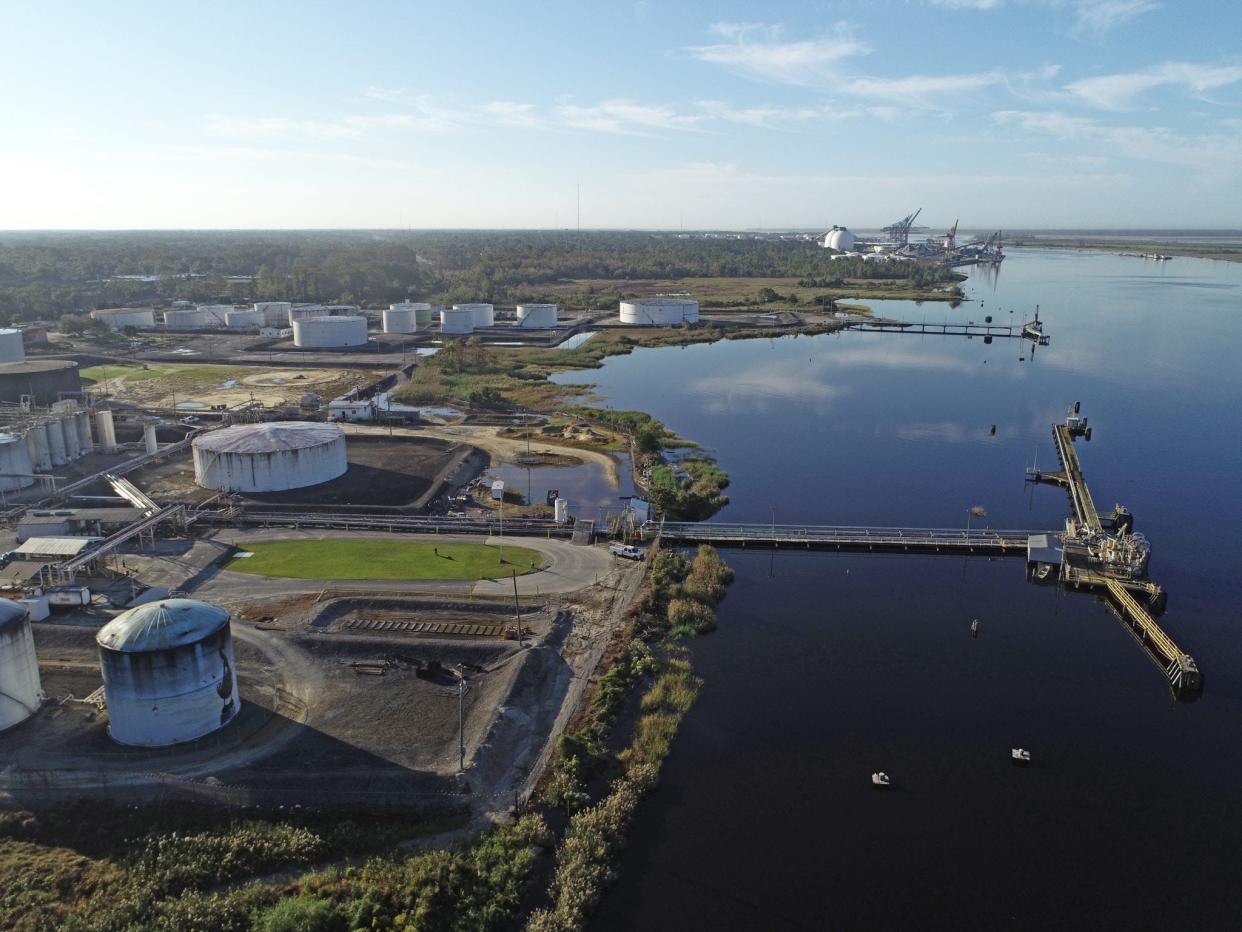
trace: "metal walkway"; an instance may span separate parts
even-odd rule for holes
[[[1202,688],[1202,676],[1193,658],[1180,649],[1124,586],[1114,579],[1106,579],[1105,586],[1109,595],[1122,616],[1135,630],[1143,644],[1160,659],[1165,668],[1165,672],[1174,691],[1180,693],[1198,693]]]
[[[1063,477],[1052,475],[1048,477],[1066,486],[1075,516],[1079,524],[1087,527],[1096,533],[1102,530],[1101,520],[1082,472],[1081,465],[1073,444],[1073,436],[1070,427],[1065,424],[1056,424],[1053,430],[1053,434],[1058,456],[1063,469]]]
[[[558,524],[550,519],[464,519],[397,514],[391,515],[280,511],[257,511],[234,506],[223,508],[206,508],[192,512],[187,520],[210,525],[341,529],[434,534],[487,534],[499,536],[501,529],[506,537],[515,535],[555,537],[568,537],[572,532],[570,526]]]
[[[1046,339],[1041,332],[1033,336],[1028,331],[1028,323],[1010,325],[965,323],[941,323],[889,321],[879,320],[859,320],[847,322],[845,329],[867,332],[908,333],[955,336],[976,336],[996,338],[1035,339],[1046,343]]]
[[[761,524],[726,524],[687,522],[663,522],[659,532],[663,540],[674,543],[708,543],[720,546],[751,547],[790,547],[810,549],[828,549],[871,552],[880,551],[911,553],[954,553],[1017,556],[1026,555],[1029,536],[1047,531],[977,529],[973,530]]]

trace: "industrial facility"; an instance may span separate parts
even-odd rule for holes
[[[442,333],[446,335],[468,335],[473,332],[475,325],[475,315],[472,309],[468,307],[443,308],[440,312],[440,328]]]
[[[821,237],[820,245],[833,253],[832,258],[861,258],[867,261],[907,261],[920,260],[938,262],[953,267],[978,264],[997,264],[1004,259],[1002,237],[999,231],[970,243],[958,244],[958,220],[942,234],[928,237],[921,243],[911,241],[911,233],[928,229],[914,225],[923,208],[919,209],[883,228],[880,236],[864,240],[845,227],[835,225]]]
[[[229,613],[219,607],[191,599],[170,599],[144,604],[119,615],[98,631],[97,640],[109,718],[109,734],[120,744],[142,747],[165,747],[197,739],[227,725],[239,712],[240,706]]]
[[[494,325],[495,318],[493,305],[488,303],[469,303],[467,304],[457,304],[453,306],[453,311],[467,312],[471,315],[472,325],[474,329],[490,327]]]
[[[668,297],[656,297],[626,300],[620,303],[620,323],[644,326],[678,326],[684,323],[696,323],[699,319],[699,303],[692,299]]]
[[[543,304],[527,303],[517,305],[516,316],[519,327],[523,329],[546,329],[555,328],[558,323],[556,304]]]
[[[338,425],[303,422],[279,422],[238,425],[214,431],[195,438],[192,442],[195,482],[202,487],[221,491],[264,492],[280,491],[317,485],[341,476],[347,469],[346,443],[344,433]]]

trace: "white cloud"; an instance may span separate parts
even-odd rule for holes
[[[1153,0],[1077,0],[1073,3],[1074,13],[1074,26],[1076,33],[1101,34],[1126,23],[1143,14],[1160,8],[1162,4]]]
[[[830,35],[806,40],[784,41],[782,27],[778,25],[732,23],[723,22],[712,25],[711,32],[727,41],[713,45],[690,47],[687,51],[701,61],[717,64],[744,76],[772,82],[813,87],[835,78],[837,63],[846,58],[867,54],[870,50],[868,46],[856,38],[849,24],[838,23]]]
[[[1003,0],[927,0],[932,5],[951,9],[988,10],[999,8],[1003,4]]]
[[[1186,166],[1222,175],[1235,176],[1242,167],[1242,134],[1216,133],[1188,136],[1160,126],[1115,126],[1102,123],[1094,119],[1066,114],[1058,111],[999,111],[992,115],[997,123],[1072,141],[1078,144],[1094,144],[1112,156]]]
[[[1083,79],[1066,85],[1066,90],[1084,101],[1102,109],[1119,110],[1128,107],[1135,98],[1147,91],[1164,86],[1182,86],[1198,95],[1217,88],[1242,81],[1242,65],[1218,65],[1171,61],[1138,72],[1120,73]]]
[[[627,134],[644,133],[657,130],[694,130],[700,122],[700,117],[679,112],[671,105],[648,105],[625,99],[616,99],[585,106],[570,104],[558,106],[553,112],[555,121],[567,127],[609,133]]]
[[[895,78],[859,77],[845,84],[842,89],[853,95],[908,106],[925,108],[933,106],[933,98],[955,95],[1005,83],[1006,77],[1003,71],[996,70],[982,73],[933,76],[917,75]]]

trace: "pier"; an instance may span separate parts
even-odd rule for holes
[[[705,543],[727,547],[822,549],[841,551],[952,554],[1003,556],[1026,555],[1029,537],[1040,532],[1022,530],[897,528],[808,525],[748,524],[719,524],[707,522],[661,522],[656,529],[663,541],[680,545]]]
[[[968,322],[949,322],[939,323],[890,321],[886,320],[852,320],[846,324],[846,329],[866,332],[909,333],[952,336],[983,337],[987,343],[994,338],[1025,339],[1042,346],[1049,344],[1049,338],[1043,331],[1041,323],[1037,316],[1034,320],[1012,325]]]

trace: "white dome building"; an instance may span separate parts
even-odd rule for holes
[[[220,728],[237,716],[240,708],[229,613],[217,606],[191,599],[169,599],[144,604],[119,615],[99,630],[97,636],[111,738],[122,744],[143,747],[164,747],[199,738]]]
[[[277,422],[273,423],[238,425],[213,431],[195,438],[192,442],[195,481],[200,486],[221,491],[260,492],[282,491],[321,484],[341,476],[348,468],[345,435],[338,425],[303,422]]]
[[[825,236],[822,243],[823,247],[840,252],[850,252],[856,249],[856,239],[853,233],[844,227],[834,226]]]
[[[37,711],[43,700],[43,695],[28,610],[22,604],[6,599],[0,599],[0,731],[24,721]]]
[[[659,297],[655,298],[632,299],[620,303],[620,321],[624,324],[659,326],[677,326],[683,323],[696,323],[699,319],[699,305],[697,301],[689,299]]]

